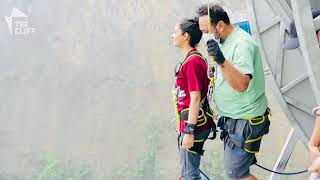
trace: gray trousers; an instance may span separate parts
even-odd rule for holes
[[[199,168],[200,166],[201,156],[200,154],[193,151],[192,152],[192,148],[189,150],[183,149],[185,148],[180,147],[180,157],[181,175],[183,179],[184,180],[201,180],[200,172]],[[195,141],[194,146],[196,146],[202,150],[202,148],[206,139],[207,139],[210,133],[210,129],[196,133],[195,136],[195,140],[199,140],[202,139],[205,141],[201,142],[196,142]],[[180,144],[181,144],[183,139],[183,134],[181,140]]]

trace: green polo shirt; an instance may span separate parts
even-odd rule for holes
[[[240,71],[245,74],[251,74],[252,78],[246,91],[242,92],[238,92],[229,85],[227,81],[223,79],[223,76],[220,68],[218,68],[215,92],[215,100],[217,108],[218,113],[222,116],[230,117],[235,119],[240,118],[248,118],[263,115],[267,108],[267,100],[265,94],[265,83],[263,67],[261,56],[258,46],[255,43],[252,37],[240,28],[235,28],[234,30],[220,46],[221,49],[226,59],[236,68]]]

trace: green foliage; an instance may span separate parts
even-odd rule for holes
[[[43,167],[39,172],[39,173],[34,176],[36,180],[84,180],[88,179],[90,172],[89,167],[88,165],[84,163],[80,163],[80,165],[76,167],[71,167],[67,168],[60,164],[58,162],[55,158],[47,157],[43,162]]]
[[[138,180],[145,179],[147,180],[150,179],[156,180],[161,179],[160,171],[160,165],[159,167],[160,162],[157,155],[158,155],[159,144],[160,138],[160,133],[158,124],[155,123],[158,121],[153,121],[152,123],[151,120],[147,127],[149,131],[148,134],[147,139],[148,137],[147,142],[151,142],[148,144],[148,148],[147,150],[141,159],[140,159],[138,164],[140,164],[135,171],[134,178]]]
[[[38,175],[35,175],[37,180],[46,180],[57,179],[61,179],[63,177],[62,170],[59,168],[56,160],[51,158],[46,158],[43,163],[44,167],[41,170]]]
[[[47,157],[42,160],[41,161],[41,167],[39,170],[29,177],[19,177],[15,175],[11,175],[3,173],[0,174],[0,180],[85,180],[89,179],[90,173],[90,169],[88,165],[88,164],[82,162],[79,166],[72,166],[65,167],[67,166],[60,163],[55,159],[51,157]]]
[[[147,128],[146,142],[148,142],[147,147],[144,152],[141,152],[141,156],[137,161],[137,163],[132,166],[127,165],[129,164],[124,164],[122,168],[117,172],[116,173],[112,179],[131,180],[161,180],[166,178],[163,178],[160,172],[161,172],[160,161],[158,157],[158,152],[160,145],[160,131],[158,123],[160,123],[157,121],[153,119],[155,118],[149,118],[153,120],[152,121],[148,121],[146,128]]]

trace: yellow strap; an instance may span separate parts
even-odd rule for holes
[[[261,136],[255,139],[250,139],[245,141],[245,143],[250,143],[255,142],[261,140],[263,136]],[[245,151],[249,153],[254,153],[252,154],[257,153],[260,151],[252,151],[245,148],[244,149]]]
[[[180,115],[178,109],[178,101],[176,89],[173,89],[172,91],[173,103],[175,111],[176,123],[178,129],[180,129]]]
[[[210,85],[213,86],[214,86],[215,82],[214,78],[210,78]]]
[[[212,111],[212,114],[210,114],[207,112],[206,111],[206,115],[212,118],[214,118],[214,113]]]
[[[249,121],[257,121],[265,119],[266,116],[260,116],[262,117],[254,118],[241,118],[241,119]]]
[[[206,139],[202,139],[198,140],[194,140],[194,142],[204,142],[205,140]]]
[[[261,116],[263,117],[255,118],[240,118],[243,120],[250,121],[248,122],[252,125],[258,125],[263,123],[264,122],[265,122],[267,116]],[[258,122],[253,122],[253,121],[257,121]]]
[[[190,57],[196,56],[200,57],[207,65],[206,57],[205,59],[202,55],[195,53],[190,55],[189,55],[187,59],[183,61],[183,62],[180,68],[181,70],[181,68],[187,61]]]
[[[211,27],[212,24],[211,23],[210,8],[210,0],[208,0],[207,6],[208,16],[208,31],[209,35],[212,34]],[[208,56],[208,59],[213,60],[211,61],[215,62],[215,56]]]
[[[256,118],[240,118],[242,119],[250,122],[250,124],[254,125],[258,125],[263,123],[266,119],[266,117],[270,116],[268,115],[272,116],[271,111],[270,113],[269,107],[267,110],[268,114],[266,115],[264,115],[260,117]],[[260,121],[258,122],[252,122],[254,121]]]
[[[204,58],[198,51],[194,51],[196,52],[193,52],[189,55],[187,55],[187,58],[183,60],[183,61],[180,66],[178,71],[179,73],[183,65],[187,62],[190,57],[197,56],[201,58],[206,64],[208,67],[208,64],[206,58]]]
[[[210,9],[210,0],[208,0],[207,8],[208,14],[208,33],[211,34],[211,22]]]
[[[265,123],[265,116],[262,116],[264,117],[260,119],[262,120],[258,120],[260,121],[256,120],[257,121],[259,122],[254,123],[253,121],[255,120],[252,119],[249,120],[250,124],[254,125],[258,125],[263,123],[264,121]]]
[[[250,143],[255,142],[261,140],[263,136],[260,136],[260,137],[253,139],[246,140],[245,143]]]
[[[244,150],[249,153],[250,153],[254,154],[260,152],[258,151],[251,151],[245,148]]]
[[[204,120],[205,120],[203,123],[199,124],[197,124],[197,127],[202,126],[205,124],[206,124],[207,120],[206,116],[204,116]]]
[[[201,107],[199,111],[203,111],[202,112],[201,116],[198,116],[197,123],[196,127],[197,125],[197,127],[202,126],[205,124],[206,124],[207,120],[206,114],[207,115],[211,117],[213,117],[213,115],[211,115],[206,112],[205,112]],[[190,109],[188,108],[186,109],[182,110],[184,111]],[[180,119],[180,116],[179,117]]]
[[[197,122],[200,122],[205,121],[205,118],[201,118],[203,119],[198,119]]]

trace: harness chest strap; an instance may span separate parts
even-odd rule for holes
[[[178,128],[179,130],[180,128],[180,121],[181,119],[180,114],[178,110],[178,100],[176,88],[174,88],[172,91],[173,103],[175,111],[176,124]],[[187,56],[182,63],[179,68],[178,72],[176,73],[176,77],[177,75],[180,71],[182,67],[187,61],[190,57],[197,56],[198,56],[207,64],[206,60],[204,60],[206,59],[202,57],[200,53],[196,51],[197,52],[193,52],[187,55]],[[206,123],[206,118],[205,118],[201,120],[205,122],[200,124],[202,124],[202,125]],[[205,113],[208,115],[208,114],[206,111]],[[174,86],[176,87],[176,85]]]

